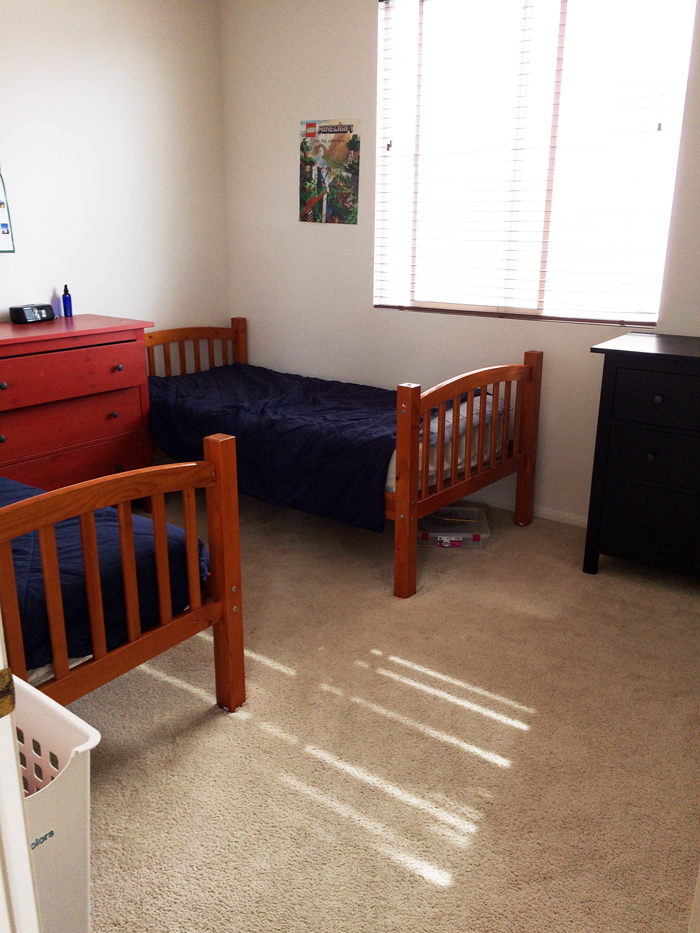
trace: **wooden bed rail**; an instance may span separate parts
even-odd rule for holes
[[[0,513],[0,606],[10,667],[19,678],[27,679],[27,673],[11,543],[13,538],[38,530],[54,672],[54,678],[39,688],[59,702],[68,703],[213,624],[217,703],[232,711],[245,700],[238,521],[235,437],[213,435],[204,440],[205,461],[152,467],[97,479],[39,495],[4,507]],[[70,670],[54,523],[75,517],[79,518],[93,659]],[[116,503],[126,610],[127,643],[111,651],[107,651],[94,511]],[[141,633],[131,500],[151,497],[160,627]],[[190,608],[173,617],[164,494],[182,490],[185,522],[185,550]],[[211,573],[208,597],[203,596],[200,581],[195,488],[206,488]]]
[[[150,332],[144,335],[147,352],[149,375],[157,375],[160,367],[165,376],[177,375],[202,371],[202,342],[206,343],[206,368],[211,369],[218,365],[227,365],[231,363],[247,363],[247,347],[246,318],[231,318],[231,327],[193,327]],[[172,344],[177,344],[178,369],[173,373]],[[162,348],[160,352],[156,352],[157,347]]]
[[[518,473],[514,520],[517,525],[528,525],[533,519],[534,482],[543,354],[539,351],[527,351],[522,365],[511,365],[478,370],[455,377],[421,394],[420,386],[408,383],[399,386],[397,392],[396,492],[386,496],[386,512],[395,522],[395,595],[406,598],[416,591],[417,523],[420,518],[513,473]],[[430,443],[424,442],[430,433]]]

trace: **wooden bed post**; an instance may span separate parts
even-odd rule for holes
[[[398,386],[397,391],[396,483],[394,525],[395,545],[394,596],[407,598],[416,593],[417,533],[418,471],[421,386],[406,383]]]
[[[534,507],[534,491],[541,385],[543,352],[539,351],[527,351],[524,355],[524,365],[532,367],[532,377],[530,381],[522,383],[523,389],[523,408],[520,450],[526,453],[526,464],[518,471],[517,478],[514,523],[521,526],[529,525],[533,521]]]
[[[231,319],[231,327],[235,332],[235,337],[233,341],[234,362],[243,363],[248,363],[247,346],[247,331],[246,318],[242,317],[235,317]]]
[[[222,601],[223,619],[213,624],[217,705],[232,712],[245,701],[245,685],[242,613],[238,504],[235,438],[219,434],[204,438],[204,458],[214,463],[217,479],[216,485],[207,487],[208,530],[212,556],[211,579],[213,595]]]

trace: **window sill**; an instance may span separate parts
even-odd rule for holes
[[[657,322],[651,322],[647,319],[642,320],[636,319],[619,320],[599,318],[582,318],[567,316],[560,316],[523,311],[502,309],[493,310],[484,308],[463,308],[439,306],[409,306],[385,304],[374,304],[374,308],[399,310],[409,312],[416,312],[499,318],[534,321],[581,324],[603,326],[644,328],[650,331],[656,330]]]

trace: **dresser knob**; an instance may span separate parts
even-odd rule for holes
[[[653,453],[650,452],[646,454],[646,460],[650,463],[655,461],[657,456]]]
[[[115,472],[122,472],[123,470],[123,466],[120,464],[119,464],[115,466]]]
[[[653,398],[653,402],[656,404],[661,404],[663,401],[663,396],[659,395],[655,395]]]
[[[6,436],[4,435],[0,435],[0,443],[5,443],[6,441]]]
[[[116,371],[117,371],[121,372],[123,369],[123,364],[120,363],[115,366]]]
[[[116,419],[118,416],[118,411],[113,411],[110,417],[114,419]]]
[[[8,384],[5,382],[0,382],[0,390],[5,390],[8,388]]]

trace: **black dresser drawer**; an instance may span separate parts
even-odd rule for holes
[[[700,430],[700,376],[619,368],[617,372],[613,410],[613,419],[675,428]]]
[[[665,562],[674,561],[686,567],[694,565],[700,571],[700,496],[671,490],[653,489],[646,486],[609,479],[605,481],[599,544],[602,551],[626,549],[630,552],[629,556],[659,558]]]
[[[624,478],[700,491],[700,436],[669,433],[652,428],[612,425],[611,429],[606,472],[617,477]]]

